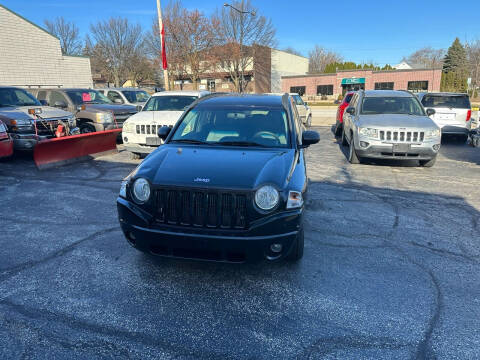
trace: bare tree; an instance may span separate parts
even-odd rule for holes
[[[246,86],[244,75],[248,68],[252,67],[255,56],[256,49],[262,49],[265,47],[271,47],[275,45],[275,30],[271,21],[264,16],[259,16],[257,10],[252,4],[250,0],[233,1],[230,5],[224,7],[215,14],[215,20],[218,24],[218,30],[219,40],[224,44],[216,48],[221,71],[228,73],[234,84],[235,88],[238,92],[243,92]]]
[[[480,41],[478,38],[477,40],[466,44],[467,55],[469,66],[469,70],[470,76],[472,80],[472,84],[475,88],[480,85]]]
[[[127,19],[121,18],[110,18],[109,20],[101,21],[94,25],[90,26],[91,35],[93,39],[87,36],[87,47],[90,52],[90,56],[95,59],[92,61],[106,74],[109,79],[112,79],[116,86],[120,86],[128,79],[132,65],[131,63],[142,56],[140,56],[144,51],[144,44],[142,30],[140,24],[134,25],[130,24]]]
[[[405,61],[414,68],[439,68],[442,66],[445,53],[445,50],[441,49],[435,49],[431,47],[425,47],[416,51],[406,58]]]
[[[343,62],[343,57],[339,54],[333,51],[327,50],[319,45],[315,45],[315,46],[309,53],[309,73],[322,73],[325,71],[325,67],[330,64],[335,63],[339,63]]]
[[[48,31],[60,39],[60,42],[62,53],[66,55],[79,55],[82,50],[82,42],[79,35],[79,30],[77,26],[72,22],[68,22],[62,17],[57,17],[53,21],[45,20],[44,19],[44,23]]]
[[[304,56],[301,53],[301,52],[290,46],[282,50],[285,52],[295,55],[300,56]]]

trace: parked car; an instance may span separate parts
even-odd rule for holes
[[[264,259],[273,260],[285,258],[295,261],[302,257],[304,246],[303,223],[304,200],[308,184],[304,154],[305,148],[319,141],[319,133],[312,131],[301,132],[302,126],[292,97],[286,93],[284,96],[247,95],[228,95],[207,97],[192,104],[172,129],[166,125],[160,128],[159,135],[166,143],[148,156],[122,184],[117,203],[120,225],[129,243],[139,250],[161,256],[201,259],[230,262],[239,262]]]
[[[352,92],[347,92],[344,97],[337,109],[336,118],[335,131],[334,129],[335,136],[341,136],[343,124],[343,115],[345,110],[348,106],[355,92],[351,91]]]
[[[348,159],[350,163],[359,163],[365,158],[380,158],[402,160],[418,160],[421,166],[430,167],[434,165],[441,144],[441,132],[439,126],[428,117],[434,114],[435,110],[429,108],[425,110],[416,96],[409,92],[405,91],[375,90],[366,91],[362,90],[354,94],[349,105],[345,111],[343,120],[342,145],[349,145],[349,152]]]
[[[472,114],[471,106],[468,94],[462,93],[419,93],[418,96],[421,102],[425,108],[431,108],[435,109],[435,114],[431,115],[432,120],[442,129],[442,134],[460,136],[465,141],[467,140],[472,124],[471,116]]]
[[[13,153],[13,142],[8,133],[7,132],[7,128],[4,123],[0,120],[0,159],[2,159],[10,157]]]
[[[92,89],[72,88],[59,88],[57,89],[36,89],[32,91],[43,104],[52,106],[74,112],[79,106],[84,105],[84,109],[77,112],[77,125],[82,133],[87,133],[113,129],[117,127],[122,127],[125,120],[137,112],[136,106],[127,105],[115,105],[106,97],[97,91]]]
[[[186,108],[197,99],[210,94],[208,91],[164,91],[153,94],[140,112],[130,118],[124,125],[122,132],[123,142],[127,151],[132,152],[132,157],[137,159],[146,154],[150,153],[163,143],[157,135],[157,130],[163,126],[169,126],[173,127],[183,113]]]
[[[16,87],[12,87],[0,86],[0,118],[6,126],[10,137],[13,141],[15,150],[32,150],[38,141],[49,138],[54,136],[55,131],[60,122],[67,124],[71,128],[76,127],[76,121],[75,117],[72,113],[54,107],[44,106],[30,93],[23,89]],[[28,113],[34,109],[38,116]]]
[[[150,96],[147,92],[141,89],[135,88],[106,88],[102,89],[95,89],[107,97],[111,101],[115,104],[123,104],[135,106],[143,106],[149,98]]]
[[[312,112],[310,107],[309,107],[307,102],[304,102],[300,95],[297,93],[290,93],[290,94],[294,100],[298,112],[303,123],[306,127],[311,127],[312,117]]]

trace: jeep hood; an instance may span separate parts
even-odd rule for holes
[[[72,115],[71,113],[54,107],[44,106],[21,106],[17,107],[0,107],[0,117],[9,119],[20,120],[31,120],[32,116],[28,113],[28,109],[35,108],[41,108],[42,112],[40,116],[47,119],[50,118],[67,117]]]
[[[183,113],[183,111],[141,111],[127,119],[128,123],[139,124],[145,124],[168,125],[174,125],[178,120]]]
[[[281,189],[286,186],[287,178],[295,158],[295,149],[257,149],[232,147],[208,146],[183,146],[168,144],[162,146],[147,157],[139,167],[136,176],[145,177],[157,185],[172,185],[190,187],[232,188],[239,189],[254,189],[264,184],[274,184]]]
[[[424,116],[406,115],[400,114],[381,114],[377,115],[360,115],[360,119],[358,123],[358,127],[369,127],[380,128],[384,127],[391,128],[415,128],[424,129],[429,128],[431,129],[439,127],[428,117]]]

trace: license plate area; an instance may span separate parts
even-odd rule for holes
[[[397,143],[393,144],[393,149],[392,149],[394,153],[405,153],[410,151],[411,147],[411,145],[409,144],[408,144]]]
[[[153,146],[160,146],[162,143],[160,138],[158,137],[147,137],[146,140],[146,145]]]
[[[438,113],[435,118],[440,121],[451,121],[455,120],[455,113]]]

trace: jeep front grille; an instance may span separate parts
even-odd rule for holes
[[[379,131],[380,141],[403,142],[408,142],[406,143],[412,142],[416,143],[419,142],[423,142],[424,138],[424,132],[412,131],[398,131],[383,130]]]
[[[243,229],[247,227],[247,195],[243,193],[234,193],[211,190],[191,189],[160,189],[155,191],[155,221],[159,223],[192,227],[220,228],[229,229]]]
[[[158,131],[158,129],[162,127],[162,126],[166,126],[173,127],[170,125],[136,125],[136,134],[156,135],[157,135]]]

